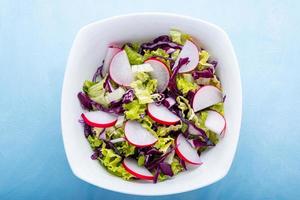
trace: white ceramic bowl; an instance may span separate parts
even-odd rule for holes
[[[184,192],[197,189],[213,183],[223,178],[228,172],[232,163],[238,142],[241,119],[242,105],[242,97],[241,84],[238,63],[231,43],[227,35],[223,30],[216,26],[207,22],[193,18],[171,14],[151,13],[141,13],[115,17],[99,21],[88,25],[80,29],[74,41],[69,57],[64,79],[61,106],[61,119],[63,140],[68,161],[73,172],[78,178],[97,186],[110,190],[124,193],[140,195],[163,195]],[[171,28],[176,28],[190,34],[199,40],[202,46],[209,51],[218,62],[217,72],[220,78],[227,97],[225,103],[225,115],[227,122],[226,136],[220,142],[217,146],[201,156],[204,164],[197,168],[181,173],[170,180],[155,184],[146,182],[137,181],[127,182],[118,177],[111,175],[96,161],[90,159],[92,151],[87,141],[84,136],[82,126],[77,122],[82,111],[77,98],[77,94],[81,89],[84,80],[91,78],[96,69],[101,63],[104,57],[107,46],[111,43],[122,43],[130,41],[146,41],[162,34],[167,34]]]

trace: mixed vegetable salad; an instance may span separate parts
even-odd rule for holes
[[[86,80],[83,84],[82,91],[78,93],[78,98],[84,111],[80,120],[84,128],[84,134],[94,152],[91,156],[92,159],[97,160],[111,173],[126,180],[138,179],[151,180],[155,183],[169,178],[183,171],[187,170],[189,165],[202,165],[201,153],[215,146],[224,135],[226,126],[223,104],[225,99],[220,82],[215,73],[218,62],[210,57],[209,52],[198,46],[193,38],[189,35],[176,30],[171,30],[169,35],[162,35],[149,42],[143,43],[126,43],[122,47],[114,46],[109,46],[102,64],[96,71],[91,80]]]

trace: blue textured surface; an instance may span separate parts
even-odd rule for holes
[[[76,33],[82,26],[94,21],[111,16],[133,12],[154,11],[172,12],[201,18],[221,26],[229,35],[235,48],[240,65],[243,89],[243,116],[240,139],[236,156],[229,174],[222,180],[210,186],[192,192],[157,198],[163,200],[174,199],[300,199],[300,132],[300,82],[299,76],[300,28],[299,2],[295,1],[224,1],[220,3],[209,1],[174,0],[170,1],[149,1],[139,0],[99,1],[93,0],[79,1],[75,0],[61,1],[56,0],[40,1],[0,1],[0,90],[2,95],[0,99],[0,199],[143,199],[140,197],[120,194],[97,188],[78,179],[72,173],[67,162],[63,146],[60,127],[60,97],[64,71],[69,50]]]

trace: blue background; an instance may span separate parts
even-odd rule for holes
[[[176,0],[154,1],[137,0],[101,1],[91,0],[79,1],[75,0],[61,1],[57,0],[39,1],[21,1],[0,0],[0,95],[0,199],[143,199],[140,197],[121,194],[101,189],[81,181],[73,175],[68,165],[64,151],[60,126],[60,100],[63,78],[67,57],[75,35],[82,26],[94,21],[108,17],[132,12],[155,11],[171,12],[193,16],[212,22],[225,29],[232,41],[239,61],[243,88],[243,117],[240,138],[236,156],[229,174],[222,180],[210,186],[192,192],[156,198],[164,200],[173,199],[300,199],[300,116],[300,83],[299,78],[300,28],[299,1],[225,1],[221,2],[207,1]]]

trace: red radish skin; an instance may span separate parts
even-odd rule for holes
[[[128,166],[130,165],[130,160],[127,158],[125,158],[122,163],[123,166],[127,172],[128,172],[137,178],[139,178],[145,180],[153,180],[154,178],[154,176],[148,171],[150,173],[144,174],[142,174],[136,171],[135,172],[133,168],[132,170],[132,166]],[[137,163],[136,164],[136,168],[143,168],[143,170],[148,170],[144,167],[139,167]]]
[[[103,123],[92,121],[89,119],[88,118],[86,115],[87,114],[82,113],[81,116],[85,123],[89,125],[89,126],[101,128],[106,128],[111,127],[115,125],[117,121],[117,119],[109,121],[110,122],[104,123]],[[95,111],[98,112],[103,112],[101,111]],[[99,117],[100,119],[100,116]]]
[[[192,147],[182,134],[179,134],[175,141],[176,145],[175,151],[178,156],[185,161],[191,164],[195,165],[199,165],[203,164],[200,160],[200,158],[198,154],[197,155],[197,150]],[[183,154],[186,153],[190,153],[194,154],[194,160],[192,160],[186,155]],[[183,152],[188,149],[191,152]],[[184,148],[186,149],[181,149]]]
[[[181,73],[186,73],[191,71],[195,69],[197,66],[199,62],[199,52],[197,47],[192,41],[188,40],[187,40],[182,49],[176,61],[175,62],[174,66],[177,66],[178,63],[181,58],[185,58],[187,57],[189,58],[189,62],[185,65],[184,65],[180,68],[178,72]]]
[[[157,88],[158,92],[162,92],[167,88],[171,74],[168,67],[161,61],[155,58],[152,58],[148,59],[144,62],[149,64],[152,66],[153,70],[152,72],[149,72],[152,77],[157,80]]]
[[[177,124],[180,120],[180,118],[175,115],[175,114],[168,110],[165,106],[162,105],[158,106],[154,104],[156,103],[150,103],[152,104],[148,104],[147,114],[148,114],[150,118],[158,123],[166,125],[173,125]],[[157,112],[164,113],[170,116],[163,116]],[[171,119],[167,121],[166,118],[168,117]]]
[[[223,115],[218,112],[214,110],[210,110],[206,112],[208,113],[208,114],[207,118],[205,122],[205,126],[212,131],[220,135],[220,137],[225,130],[226,126],[226,121]]]
[[[194,111],[195,112],[197,112],[208,107],[223,101],[222,93],[217,87],[209,85],[205,86],[204,86],[199,89],[198,89],[193,98],[191,104]]]
[[[125,124],[125,129],[124,127],[125,133],[125,138],[128,142],[129,143],[137,147],[143,147],[152,146],[157,140],[154,136],[137,122],[135,121],[127,121]],[[146,141],[148,142],[145,142]]]
[[[127,87],[131,85],[129,84],[134,80],[134,76],[132,72],[131,66],[130,64],[126,53],[125,50],[121,50],[123,51],[118,52],[113,58],[111,62],[109,70],[109,74],[113,81],[117,83],[119,85]]]
[[[121,48],[114,46],[111,45],[107,50],[103,65],[102,74],[103,77],[108,73],[109,69],[109,67],[114,56],[122,50]]]
[[[151,146],[155,144],[156,142],[151,143],[146,145],[142,145],[136,144],[132,142],[125,136],[126,141],[131,145],[141,148]]]

